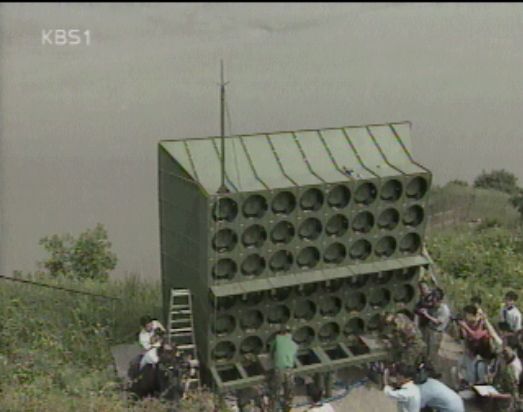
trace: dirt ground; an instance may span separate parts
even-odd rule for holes
[[[336,412],[396,412],[397,410],[395,402],[384,395],[382,391],[374,384],[369,384],[356,388],[350,391],[347,396],[337,401],[331,403]],[[447,335],[443,341],[440,351],[438,369],[443,375],[442,380],[448,385],[450,385],[450,368],[456,364],[457,360],[462,353],[462,349],[459,343],[455,341]],[[360,370],[354,368],[350,370],[344,370],[340,371],[337,378],[342,381],[347,382],[351,384],[364,376]],[[466,412],[480,412],[483,411],[476,401],[465,401],[465,408]],[[299,404],[307,400],[304,396],[297,396],[295,401]],[[301,408],[294,408],[292,412],[303,412],[307,410],[306,406]],[[303,387],[299,389],[303,391]]]
[[[397,409],[394,401],[386,397],[380,389],[375,384],[367,384],[353,389],[344,397],[331,403],[336,412],[395,412]],[[450,369],[456,362],[461,353],[461,349],[460,345],[448,336],[443,342],[440,352],[440,362],[438,368],[443,374],[443,381],[448,384],[450,383]],[[139,346],[135,344],[128,344],[124,345],[119,345],[112,348],[113,355],[115,362],[115,366],[118,376],[125,379],[129,362],[139,351]],[[334,378],[334,382],[339,381],[344,382],[350,385],[364,377],[363,371],[357,368],[339,370]],[[300,405],[306,403],[308,399],[305,395],[305,388],[303,384],[296,387],[295,404]],[[470,402],[466,402],[466,412],[479,412],[482,410],[477,404]],[[293,412],[305,412],[308,407],[293,408]],[[334,391],[332,395],[342,394],[343,391]]]

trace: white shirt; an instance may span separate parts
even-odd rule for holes
[[[520,378],[523,371],[523,366],[520,359],[516,355],[514,359],[509,365],[508,363],[508,366],[518,382],[520,382]]]
[[[515,332],[519,331],[522,327],[522,316],[520,310],[515,306],[513,306],[509,309],[503,307],[500,312],[500,317],[501,321],[507,322],[511,330]],[[506,316],[504,315],[506,310]]]
[[[152,348],[151,341],[152,336],[154,335],[154,331],[158,328],[164,330],[163,326],[157,321],[153,319],[152,324],[152,329],[150,333],[146,329],[142,329],[139,335],[139,342],[142,347],[146,350],[148,350]]]
[[[398,412],[419,412],[420,410],[421,401],[420,390],[411,380],[403,385],[400,389],[395,389],[388,385],[384,386],[384,393],[391,398],[395,399],[397,402],[397,408]]]
[[[153,364],[153,365],[159,362],[159,356],[158,358],[157,348],[153,348],[149,350],[143,355],[143,356],[140,362],[140,369],[142,369],[145,365],[149,364]]]
[[[309,412],[335,412],[334,408],[329,404],[328,403],[324,403],[319,406],[314,406],[306,411]]]
[[[428,312],[433,317],[439,320],[441,323],[437,325],[431,322],[430,323],[430,328],[434,330],[442,332],[445,331],[450,321],[450,314],[451,316],[450,310],[447,304],[441,303],[438,308],[434,308]]]

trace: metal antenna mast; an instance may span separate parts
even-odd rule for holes
[[[220,63],[221,72],[220,93],[220,119],[221,141],[221,185],[218,193],[225,193],[229,191],[225,185],[225,86],[229,83],[224,81],[224,76],[223,59]]]

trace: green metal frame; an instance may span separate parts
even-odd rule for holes
[[[158,151],[159,171],[159,201],[162,278],[164,310],[167,315],[170,290],[176,288],[191,289],[196,339],[201,364],[215,375],[223,368],[239,365],[240,381],[235,383],[216,381],[222,387],[249,385],[258,378],[246,376],[241,356],[236,355],[227,361],[215,361],[212,357],[213,346],[223,338],[213,335],[211,327],[217,315],[230,312],[214,308],[218,302],[232,297],[322,282],[347,281],[357,276],[414,267],[425,267],[431,264],[430,257],[423,254],[421,247],[412,253],[401,253],[397,250],[391,256],[379,257],[374,252],[362,262],[349,257],[350,246],[358,239],[367,239],[373,246],[384,236],[393,236],[397,243],[408,233],[415,233],[423,240],[427,218],[423,218],[416,227],[407,227],[402,220],[408,208],[416,204],[425,214],[432,177],[430,171],[415,161],[411,155],[410,122],[383,124],[234,136],[225,139],[224,144],[228,160],[225,166],[224,182],[228,193],[218,193],[221,183],[221,142],[218,137],[160,142]],[[357,213],[364,210],[371,212],[375,219],[389,206],[398,210],[400,223],[391,230],[374,227],[369,233],[357,234],[351,230],[352,221]],[[319,305],[328,304],[329,296],[335,296],[342,301],[341,314],[325,320],[318,315],[305,324],[317,333],[326,322],[336,322],[340,327],[340,338],[335,342],[342,345],[346,342],[342,335],[344,323],[353,316],[346,313],[344,306],[352,291],[345,286],[340,292],[326,294],[318,293],[311,298]],[[312,343],[321,355],[319,365],[302,365],[296,370],[299,375],[366,361],[379,354],[351,356],[336,361],[323,357],[324,344]],[[215,202],[225,197],[233,199],[237,205],[237,217],[231,222],[217,222],[212,218]],[[296,208],[287,216],[274,215],[271,210],[271,203],[278,194],[287,190],[295,196]],[[269,238],[274,225],[284,220],[290,221],[296,233],[288,245],[274,245]],[[351,199],[348,205],[339,210],[326,205],[327,193],[336,185],[344,185],[351,191]],[[246,279],[240,272],[245,258],[256,252],[265,259],[266,269],[258,276]],[[294,261],[288,272],[274,273],[268,268],[271,257],[277,250],[290,250],[294,256]],[[327,220],[336,214],[342,214],[349,220],[347,234],[335,239],[327,236],[324,230]],[[252,195],[262,196],[266,200],[267,210],[261,218],[246,218],[242,212],[245,201]],[[323,207],[315,211],[300,210],[300,196],[311,188],[318,188],[324,195]],[[324,228],[318,237],[312,241],[298,239],[299,224],[309,217],[316,217]],[[224,252],[213,250],[213,238],[222,229],[230,229],[236,234],[237,242],[233,250]],[[242,244],[243,233],[252,224],[261,225],[268,236],[260,247],[247,247]],[[298,268],[295,258],[301,249],[312,245],[320,251],[320,261],[312,268]],[[217,280],[212,277],[213,266],[223,257],[236,263],[237,271],[235,278]],[[354,197],[357,188],[364,182],[373,183],[377,188],[376,200],[369,206],[355,204]],[[347,256],[338,263],[324,263],[323,252],[332,242],[339,242],[345,247]],[[398,180],[403,189],[400,197],[393,202],[380,199],[381,189],[392,179]],[[411,180],[422,178],[428,192],[420,199],[406,197],[406,188]],[[392,280],[387,287],[391,294],[402,293],[406,283],[414,287],[414,278],[409,281]],[[237,349],[245,337],[250,336],[237,326],[231,338]],[[367,306],[360,316],[366,323],[385,308],[371,309]],[[265,348],[267,340],[277,329],[264,326],[259,334]],[[380,286],[369,285],[360,289],[368,296],[381,293]],[[270,307],[266,301],[257,307],[265,316]],[[292,297],[288,302],[292,317],[295,301]],[[397,310],[398,306],[390,302],[386,309]],[[411,311],[414,297],[405,307]],[[291,317],[290,324],[299,325]],[[241,309],[236,318],[238,323]]]

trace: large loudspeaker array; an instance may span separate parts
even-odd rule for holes
[[[431,261],[421,253],[427,217],[426,206],[431,183],[431,172],[414,161],[410,154],[410,136],[404,124],[389,125],[321,130],[310,133],[285,133],[232,138],[245,153],[235,153],[240,164],[236,181],[230,168],[224,178],[231,191],[217,193],[217,171],[221,170],[218,145],[214,138],[164,142],[160,146],[160,201],[162,256],[162,281],[164,288],[164,302],[168,302],[170,288],[190,288],[194,298],[195,333],[201,362],[212,374],[217,373],[222,381],[231,381],[260,374],[249,360],[265,352],[283,322],[289,325],[300,348],[300,356],[307,358],[317,347],[336,359],[336,351],[342,343],[357,355],[360,349],[351,345],[355,336],[371,334],[380,328],[380,315],[385,311],[412,311],[418,297],[417,282],[422,268]]]
[[[417,296],[418,266],[385,272],[373,273],[328,281],[307,284],[210,300],[209,305],[215,313],[211,318],[209,339],[210,361],[215,363],[242,362],[245,355],[253,354],[257,355],[266,350],[283,322],[292,328],[294,338],[303,350],[315,345],[328,348],[355,335],[378,331],[379,325],[379,315],[386,310],[411,310]]]
[[[209,202],[210,220],[208,285],[223,285],[265,278],[275,278],[311,270],[334,268],[383,261],[417,255],[421,251],[425,222],[425,203],[429,182],[421,175],[386,179],[350,182],[263,192],[234,194],[216,197]],[[282,323],[290,324],[295,339],[303,350],[316,345],[328,348],[357,335],[376,331],[379,327],[379,314],[386,310],[411,310],[417,298],[417,283],[420,267],[412,267],[353,276],[348,272],[345,278],[230,296],[209,300],[209,314],[213,313],[209,326],[208,363],[218,365],[244,361],[245,355],[257,355],[266,351]]]
[[[408,179],[390,178],[380,184],[375,181],[365,181],[354,184],[346,183],[335,184],[324,187],[317,186],[271,192],[244,193],[222,197],[210,203],[211,212],[210,249],[211,263],[209,273],[209,284],[221,284],[265,277],[279,276],[298,271],[357,264],[415,255],[420,252],[425,222],[424,198],[428,189],[428,182],[423,176],[415,176]]]

